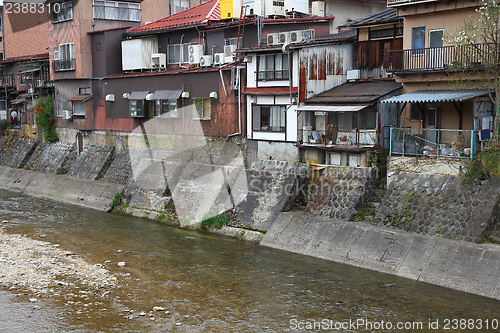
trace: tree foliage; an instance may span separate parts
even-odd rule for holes
[[[52,95],[46,95],[48,96],[41,97],[37,99],[34,105],[33,110],[36,116],[36,123],[42,128],[43,138],[46,141],[57,141],[58,139],[55,122],[54,111],[54,101]]]
[[[448,42],[456,47],[457,53],[456,57],[457,61],[449,67],[455,79],[454,84],[460,83],[465,87],[469,89],[489,89],[489,96],[495,107],[494,133],[498,136],[499,130],[499,108],[500,104],[499,100],[500,94],[500,4],[498,0],[481,0],[479,6],[476,10],[476,15],[471,15],[458,30],[448,36]]]

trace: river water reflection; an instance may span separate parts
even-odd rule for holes
[[[500,320],[500,302],[392,276],[280,251],[237,240],[165,226],[151,221],[115,214],[108,214],[0,191],[1,207],[0,218],[8,220],[7,231],[60,244],[61,249],[74,252],[91,263],[100,263],[118,277],[119,287],[111,291],[109,299],[94,302],[85,312],[67,308],[67,300],[62,297],[50,297],[46,299],[56,312],[54,319],[66,330],[117,332],[132,331],[157,332],[282,332],[327,319],[336,322],[362,319],[373,323],[422,322],[423,329],[413,328],[407,332],[443,332],[444,319]],[[357,328],[352,327],[340,331],[363,332],[401,332],[395,327],[391,330]],[[429,330],[428,324],[438,320],[441,330]],[[151,311],[155,306],[165,308],[165,311]],[[119,261],[127,262],[125,267],[116,266]]]

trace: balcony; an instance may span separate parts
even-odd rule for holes
[[[75,58],[70,58],[72,59],[68,59],[54,60],[52,63],[52,67],[55,72],[62,71],[66,71],[75,70]]]
[[[387,0],[387,6],[389,7],[393,7],[407,5],[418,4],[422,3],[435,2],[439,0]]]
[[[389,51],[385,54],[384,65],[388,72],[399,73],[423,72],[459,70],[478,70],[485,69],[485,65],[493,63],[494,48],[494,44],[475,44],[473,45],[448,46],[429,48],[399,50]]]

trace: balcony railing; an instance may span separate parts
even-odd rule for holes
[[[52,63],[53,70],[56,71],[62,71],[75,70],[75,59],[73,58],[69,59],[59,60],[54,60]]]
[[[416,129],[406,128],[390,128],[390,147],[389,151],[391,156],[421,156],[437,158],[472,159],[478,149],[478,144],[477,131],[471,130],[433,129],[426,129],[420,128]]]
[[[286,69],[285,70],[281,70],[263,71],[257,71],[256,74],[256,80],[258,81],[279,80],[288,80],[289,78],[289,71],[290,70]]]
[[[403,72],[426,71],[463,70],[473,70],[484,69],[486,65],[493,63],[495,46],[494,44],[476,44],[472,45],[450,46],[427,48],[386,51],[384,62],[388,72]]]
[[[439,0],[387,0],[387,5],[388,7],[397,6],[414,4],[430,2],[435,2]]]

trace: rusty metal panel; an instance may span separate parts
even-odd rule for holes
[[[353,69],[353,44],[331,44],[333,45],[312,46],[302,50],[299,55],[300,71],[299,94],[299,101],[306,99],[344,83],[347,70]]]

